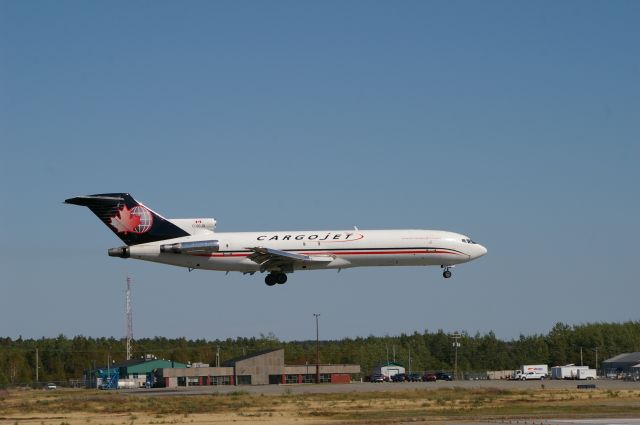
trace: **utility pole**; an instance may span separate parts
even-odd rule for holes
[[[583,354],[582,347],[580,347],[580,361],[582,367],[583,365]]]
[[[36,348],[36,363],[35,367],[36,371],[36,385],[39,381],[39,355],[38,348]]]
[[[314,313],[316,324],[316,383],[319,384],[320,382],[320,378],[319,363],[320,365],[319,356],[319,330],[318,319],[320,315],[319,313]]]
[[[460,348],[460,343],[458,342],[461,337],[461,335],[457,332],[453,333],[455,334],[450,335],[450,336],[454,341],[452,345],[453,346],[455,350],[454,371],[454,375],[453,379],[457,381],[457,368],[458,350],[459,346]]]
[[[595,364],[596,376],[598,376],[598,347],[596,346],[594,350],[595,350]]]
[[[129,360],[132,358],[132,342],[133,338],[132,321],[132,316],[131,293],[131,278],[127,276],[126,281],[127,286],[126,291],[126,324],[127,328],[126,343],[126,359]]]
[[[107,374],[107,378],[108,388],[111,388],[111,383],[110,364],[110,349],[109,347],[108,358],[107,367],[108,371]]]
[[[220,367],[220,347],[221,346],[217,345],[216,356],[216,367]]]

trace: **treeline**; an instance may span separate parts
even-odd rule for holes
[[[520,336],[517,340],[504,341],[497,338],[493,332],[472,335],[462,332],[457,355],[459,372],[514,369],[523,364],[538,364],[561,365],[571,363],[579,364],[581,359],[585,365],[595,367],[597,354],[599,363],[622,352],[640,351],[640,321],[621,323],[597,323],[572,326],[558,322],[546,335]],[[82,379],[85,370],[106,365],[108,361],[121,362],[126,358],[126,341],[113,338],[95,338],[80,336],[69,338],[61,335],[56,338],[26,339],[0,338],[0,385],[30,384],[36,382],[36,356],[39,382],[66,382],[71,379]],[[455,351],[450,334],[440,331],[380,337],[373,336],[320,341],[320,363],[351,363],[360,364],[364,375],[368,373],[374,365],[394,360],[415,371],[453,370]],[[286,364],[315,364],[316,341],[281,341],[273,334],[256,337],[208,341],[203,339],[189,340],[184,338],[172,339],[160,337],[140,339],[134,342],[134,357],[141,357],[147,354],[184,363],[193,362],[215,364],[216,353],[219,349],[220,362],[266,349],[284,348]]]

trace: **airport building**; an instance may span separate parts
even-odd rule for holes
[[[114,389],[147,387],[157,385],[157,380],[156,375],[158,370],[162,370],[166,368],[177,369],[185,369],[190,366],[184,363],[175,362],[170,360],[158,359],[152,355],[148,355],[143,358],[105,365],[85,372],[86,388]]]
[[[148,356],[98,368],[86,372],[87,388],[117,389],[128,388],[197,386],[216,385],[252,385],[316,383],[316,364],[294,365],[284,365],[284,349],[276,349],[263,351],[239,358],[229,360],[217,367],[201,363],[181,363]],[[319,364],[319,383],[349,383],[356,375],[360,374],[360,366],[349,364]]]
[[[372,374],[380,374],[390,379],[397,374],[405,374],[405,367],[399,363],[393,362],[389,362],[379,365],[375,366],[372,370]]]
[[[602,362],[601,367],[603,375],[611,377],[621,377],[640,378],[640,352],[633,352],[631,353],[623,353]]]
[[[274,349],[260,352],[239,358],[226,361],[219,367],[213,367],[206,365],[199,367],[178,368],[168,367],[157,370],[155,376],[161,386],[167,387],[190,386],[223,385],[250,385],[314,383],[316,379],[316,364],[296,365],[285,365],[284,358],[284,349]],[[360,374],[360,366],[348,364],[319,364],[319,375],[320,383],[349,383],[355,375]]]

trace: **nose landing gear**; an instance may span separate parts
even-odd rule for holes
[[[446,279],[447,279],[451,278],[452,274],[453,273],[449,270],[455,266],[450,265],[450,266],[441,265],[442,266],[440,267],[444,269],[443,273],[443,277]]]
[[[277,282],[277,284],[282,284],[286,283],[287,279],[287,275],[285,273],[277,272],[271,272],[265,277],[265,281],[266,285],[270,286],[274,286]]]

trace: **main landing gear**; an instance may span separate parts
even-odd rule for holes
[[[452,274],[453,273],[449,270],[455,266],[449,266],[441,265],[441,269],[442,268],[444,269],[443,273],[443,277],[446,279],[447,279],[451,278]]]
[[[270,286],[274,286],[276,284],[282,284],[286,283],[287,279],[287,275],[285,273],[277,272],[271,272],[265,277],[265,281],[266,285]]]

